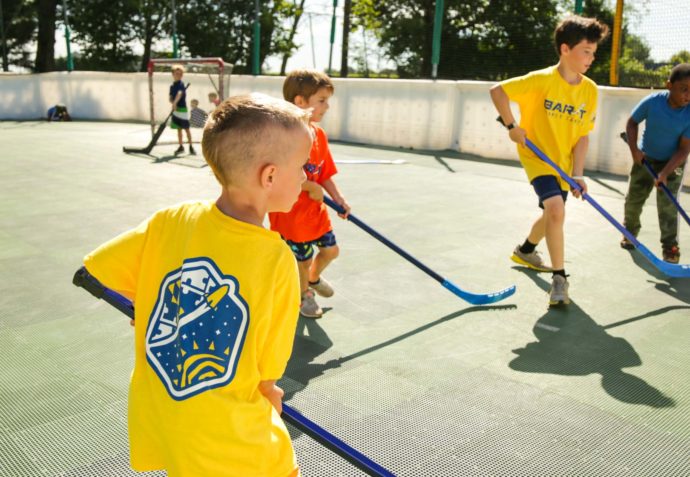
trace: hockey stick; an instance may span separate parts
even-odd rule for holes
[[[493,303],[500,301],[514,294],[516,289],[515,285],[509,287],[503,290],[487,294],[479,294],[471,293],[460,288],[431,269],[376,231],[352,214],[349,214],[347,219],[356,225],[413,264],[433,278],[457,296],[471,304],[476,305],[481,305]],[[344,209],[330,198],[324,195],[324,202],[338,213],[344,213]]]
[[[673,264],[661,260],[642,244],[638,239],[613,217],[587,193],[582,190],[582,188],[555,163],[539,149],[536,145],[526,138],[526,146],[543,161],[550,165],[570,186],[574,190],[580,191],[583,198],[588,202],[629,240],[656,268],[667,276],[681,278],[690,278],[690,265]]]
[[[394,477],[394,474],[361,453],[310,420],[284,402],[282,416],[285,421],[332,451],[372,477]],[[86,290],[98,299],[102,299],[123,313],[131,319],[134,319],[134,306],[130,300],[116,292],[105,287],[82,266],[75,274],[73,278],[73,284]]]
[[[174,114],[174,110],[169,113],[169,114],[163,122],[159,126],[151,140],[149,144],[144,148],[133,148],[123,147],[123,152],[128,154],[133,153],[149,154],[161,136],[166,127],[168,122]],[[189,82],[185,87],[185,92],[190,85],[190,84]]]
[[[690,218],[668,187],[664,183],[659,183],[658,185],[672,202],[675,206],[680,214],[689,226],[690,224]],[[658,181],[658,176],[655,170],[651,166],[647,160],[643,156],[642,163],[654,179]],[[627,143],[628,141],[626,132],[621,132],[620,135],[621,139]]]

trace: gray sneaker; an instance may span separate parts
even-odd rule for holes
[[[552,268],[544,263],[542,258],[540,254],[536,250],[530,253],[524,253],[520,251],[520,244],[515,249],[510,259],[519,264],[540,272],[548,272],[552,271]]]
[[[567,279],[560,275],[554,275],[550,292],[549,306],[555,306],[569,304],[570,302],[568,294],[569,283],[568,283]]]
[[[334,290],[328,281],[324,277],[320,277],[318,281],[314,283],[315,282],[309,282],[309,287],[315,291],[319,296],[326,297],[330,297],[334,295]]]
[[[314,291],[309,289],[301,294],[300,314],[305,317],[316,319],[322,317],[323,311],[316,301],[314,297]]]

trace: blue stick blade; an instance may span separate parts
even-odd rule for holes
[[[650,251],[630,232],[621,224],[596,201],[587,193],[583,192],[582,196],[592,206],[630,241],[656,268],[667,276],[679,278],[690,278],[690,265],[674,264],[662,261]],[[526,146],[542,160],[548,164],[570,185],[573,190],[581,190],[580,186],[556,164],[528,139],[526,139]]]
[[[639,252],[646,258],[660,271],[667,276],[675,278],[690,278],[690,264],[675,264],[663,261],[657,257],[642,244],[638,242],[637,243],[633,242]]]
[[[495,303],[509,297],[514,294],[516,290],[516,286],[514,285],[496,292],[485,294],[476,294],[463,290],[448,280],[443,280],[442,285],[453,293],[467,302],[474,305],[481,305]]]

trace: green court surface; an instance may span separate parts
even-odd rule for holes
[[[546,308],[550,276],[521,269],[508,259],[538,213],[533,193],[517,163],[445,152],[429,153],[334,143],[331,148],[340,168],[336,179],[358,217],[461,288],[482,294],[517,284],[517,294],[492,306],[470,306],[351,223],[333,218],[342,256],[325,273],[336,289],[335,297],[319,301],[328,311],[320,321],[300,318],[293,355],[282,383],[288,404],[377,462],[400,476],[523,475],[690,476],[690,279],[666,279],[639,254],[619,248],[619,233],[588,204],[571,198],[567,205],[566,250],[572,304],[563,310]],[[219,188],[201,157],[173,158],[174,145],[154,149],[153,157],[122,154],[121,147],[147,144],[148,128],[142,124],[2,122],[0,172],[0,351],[0,476],[135,476],[129,468],[126,420],[128,377],[133,364],[132,331],[123,315],[70,283],[83,255],[114,235],[138,224],[155,210],[183,200],[215,197]],[[363,473],[297,430],[291,429],[304,476],[357,476]],[[592,196],[617,218],[622,214],[626,177],[591,174],[588,182]],[[654,197],[644,209],[641,241],[660,256]],[[681,222],[681,262],[690,263],[690,227]],[[679,201],[690,210],[690,194],[683,192]],[[403,160],[403,164],[361,162]]]

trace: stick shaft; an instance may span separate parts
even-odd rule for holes
[[[394,474],[367,457],[286,404],[283,404],[283,419],[305,434],[328,448],[361,470],[373,477],[392,477]],[[104,286],[83,267],[75,273],[73,280],[74,285],[84,288],[96,297],[102,299],[132,319],[134,319],[134,306],[130,300],[116,292]]]

